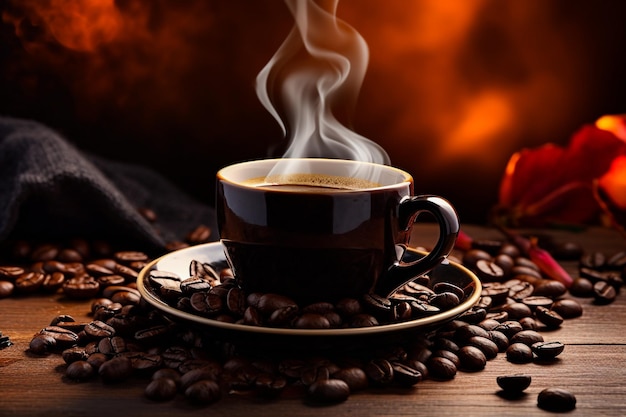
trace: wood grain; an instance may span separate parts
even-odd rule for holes
[[[44,327],[58,314],[68,314],[79,320],[88,320],[89,302],[74,302],[58,296],[33,296],[0,300],[0,331],[11,338],[14,345],[0,351],[0,416],[114,416],[121,413],[126,416],[212,415],[217,416],[316,416],[323,415],[346,416],[405,416],[426,415],[503,416],[536,416],[549,414],[539,409],[536,404],[537,394],[545,387],[562,387],[574,393],[578,400],[576,409],[568,415],[585,416],[623,416],[626,412],[626,396],[624,364],[626,357],[626,297],[622,292],[614,303],[606,306],[593,305],[588,299],[580,299],[585,305],[583,317],[566,321],[560,329],[544,334],[545,340],[557,340],[566,344],[565,350],[554,363],[516,365],[508,362],[502,353],[489,362],[483,371],[473,373],[459,372],[452,381],[425,380],[410,389],[372,389],[354,394],[344,403],[330,406],[313,406],[304,402],[300,392],[290,390],[276,400],[264,401],[250,395],[232,394],[215,404],[204,407],[191,406],[182,398],[163,403],[155,403],[143,398],[143,392],[148,380],[137,378],[115,385],[106,385],[97,379],[82,384],[65,379],[63,361],[59,355],[33,356],[26,351],[34,333]],[[626,249],[626,241],[614,231],[603,229],[591,229],[584,232],[549,231],[558,239],[580,242],[586,250],[610,253]],[[496,376],[521,372],[530,374],[534,380],[523,396],[515,400],[506,399],[499,395]],[[428,246],[437,230],[428,225],[415,229],[413,244]],[[475,237],[501,237],[495,230],[479,227],[466,227],[466,231]],[[573,274],[577,268],[572,262],[564,264]]]

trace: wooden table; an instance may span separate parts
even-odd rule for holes
[[[516,365],[508,362],[503,354],[489,361],[483,371],[474,373],[460,372],[451,381],[424,380],[411,389],[390,388],[364,391],[354,394],[345,402],[329,406],[306,405],[301,397],[288,394],[271,401],[263,401],[247,395],[230,395],[217,403],[204,407],[191,406],[182,397],[165,403],[154,403],[143,397],[143,390],[148,382],[144,379],[134,379],[115,385],[104,385],[98,378],[81,384],[64,378],[64,364],[59,354],[37,357],[26,352],[32,336],[59,314],[68,314],[87,321],[90,302],[71,302],[55,296],[33,296],[0,300],[0,329],[15,345],[0,351],[0,416],[139,416],[204,415],[209,413],[214,416],[310,416],[325,415],[348,416],[460,415],[467,416],[530,416],[551,414],[536,407],[537,395],[545,387],[563,387],[577,396],[577,408],[569,414],[583,416],[626,416],[626,297],[622,292],[614,303],[604,306],[591,305],[591,299],[581,299],[585,309],[582,317],[566,321],[561,328],[545,337],[563,342],[566,346],[558,361],[548,365],[535,363]],[[580,242],[587,251],[601,251],[609,254],[626,248],[626,240],[614,231],[594,228],[581,233],[562,231],[549,231],[556,239]],[[534,380],[525,395],[516,400],[508,400],[498,395],[497,376],[519,372],[530,374]],[[464,230],[476,238],[502,237],[496,230],[468,225]],[[435,229],[427,225],[419,228],[413,243],[428,245]],[[576,272],[576,263],[563,263],[572,274]]]

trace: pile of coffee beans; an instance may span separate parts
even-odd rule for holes
[[[558,328],[567,320],[583,315],[583,306],[572,296],[593,298],[599,304],[611,302],[619,292],[626,272],[619,268],[624,256],[617,254],[602,258],[600,254],[580,257],[580,275],[570,289],[543,276],[540,270],[514,246],[504,241],[476,241],[473,248],[463,253],[458,260],[480,277],[484,285],[479,302],[465,313],[431,333],[387,346],[357,346],[311,353],[297,351],[289,355],[259,349],[253,352],[231,341],[218,339],[209,329],[172,321],[137,296],[118,296],[115,290],[98,292],[91,304],[91,322],[77,322],[70,316],[57,316],[32,338],[29,349],[33,354],[59,353],[66,364],[66,377],[78,381],[99,378],[109,385],[135,377],[148,378],[144,396],[154,401],[166,401],[181,395],[193,403],[209,404],[234,391],[243,391],[265,397],[276,397],[286,391],[299,392],[306,401],[328,403],[344,401],[353,393],[370,387],[413,386],[425,379],[446,380],[454,378],[458,371],[478,371],[501,353],[512,363],[550,363],[566,350],[559,340],[545,340],[543,330]],[[412,319],[428,312],[414,311],[415,305],[437,308],[429,314],[447,307],[453,293],[460,302],[465,296],[465,290],[444,285],[436,289],[423,278],[408,286],[390,300],[373,297],[328,305],[300,306],[275,294],[243,294],[226,273],[217,273],[208,265],[192,261],[189,278],[184,279],[162,271],[151,275],[150,279],[162,297],[178,308],[216,319],[253,325],[304,328],[360,327]],[[547,410],[565,410],[575,408],[575,396],[562,388],[547,387],[537,398],[537,405]],[[496,383],[510,396],[523,391],[531,384],[531,376],[523,375],[501,375]],[[113,254],[115,264],[130,267],[131,262],[140,262],[132,251],[123,256]],[[133,289],[132,277],[126,277],[122,287]],[[604,282],[609,287],[595,288]],[[447,294],[436,301],[438,294]],[[108,270],[116,272],[111,263]]]
[[[64,242],[30,242],[24,240],[5,242],[1,248],[0,269],[0,299],[12,296],[23,296],[36,293],[53,294],[59,292],[72,299],[90,299],[103,295],[106,288],[110,292],[134,287],[138,273],[154,255],[135,250],[125,250],[100,240],[93,241],[77,238]],[[205,243],[210,236],[210,228],[200,225],[190,232],[183,242],[169,242],[168,250],[178,249],[194,244]],[[134,290],[119,296],[128,296],[138,297],[139,293]]]
[[[152,270],[149,274],[149,281],[163,301],[182,311],[224,322],[256,326],[278,327],[300,329],[327,329],[368,327],[411,320],[429,316],[445,311],[458,305],[470,296],[475,287],[462,288],[447,282],[438,282],[431,287],[428,276],[422,276],[400,288],[397,292],[388,298],[372,294],[366,294],[359,299],[353,298],[343,298],[335,303],[319,302],[301,305],[289,297],[272,293],[255,293],[245,294],[227,269],[218,273],[208,264],[193,260],[189,266],[190,276],[183,278],[172,272],[160,270]]]

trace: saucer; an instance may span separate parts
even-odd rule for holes
[[[479,299],[481,292],[481,285],[479,280],[471,271],[459,264],[447,260],[432,270],[429,274],[431,285],[442,281],[454,284],[459,287],[472,289],[471,293],[457,307],[429,316],[412,320],[369,327],[322,329],[292,329],[256,326],[218,321],[180,310],[168,304],[160,298],[159,293],[148,278],[150,271],[155,270],[172,272],[184,278],[189,277],[189,266],[192,260],[210,264],[218,272],[222,269],[228,267],[222,243],[214,242],[189,247],[169,253],[151,262],[140,271],[137,278],[137,287],[145,301],[156,308],[175,321],[182,321],[198,325],[210,330],[217,337],[222,337],[224,341],[234,341],[241,340],[247,343],[259,341],[265,344],[288,342],[290,345],[302,343],[311,346],[327,345],[332,346],[346,342],[354,343],[355,339],[386,340],[391,336],[407,337],[413,334],[423,334],[454,319],[471,308]],[[423,257],[425,253],[409,248],[405,257],[407,261]]]

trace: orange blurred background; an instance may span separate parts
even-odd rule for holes
[[[482,223],[497,200],[498,185],[509,157],[517,150],[549,142],[565,144],[574,131],[604,114],[626,113],[626,24],[626,2],[605,0],[463,0],[340,0],[337,15],[360,32],[370,47],[370,62],[351,126],[358,133],[380,144],[390,155],[392,163],[414,174],[417,192],[445,195],[458,209],[462,222]],[[0,0],[1,23],[0,64],[0,114],[35,119],[55,128],[82,149],[111,158],[151,166],[201,201],[212,203],[215,170],[234,161],[277,155],[283,138],[278,126],[258,101],[253,85],[257,74],[277,50],[294,23],[284,2],[277,0],[116,0]]]

